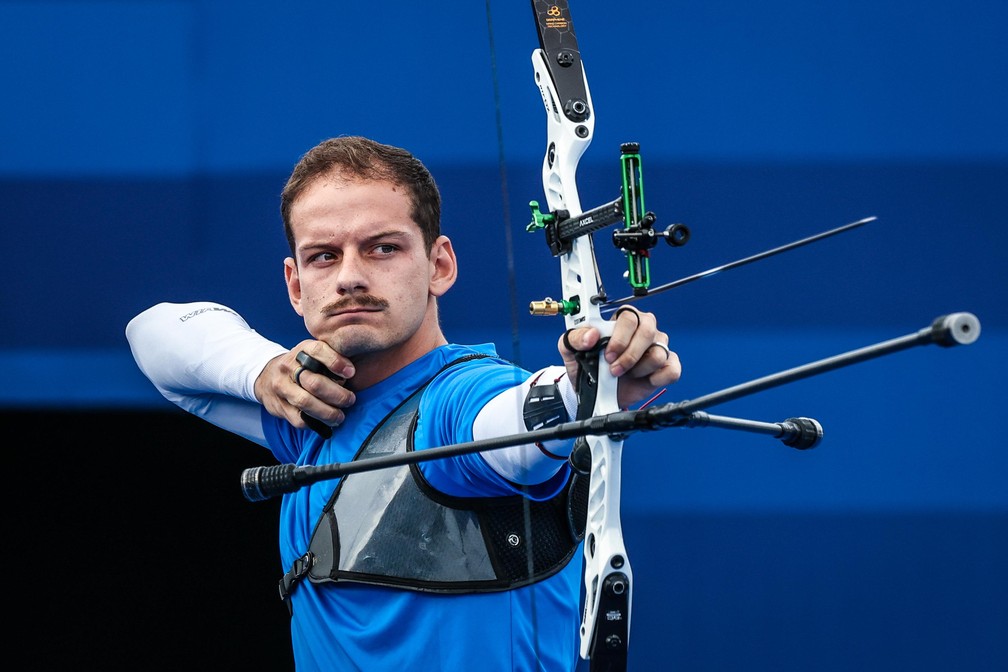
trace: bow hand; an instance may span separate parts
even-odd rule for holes
[[[678,356],[668,348],[668,335],[658,329],[655,315],[647,312],[626,309],[620,311],[612,317],[613,326],[611,334],[606,342],[602,358],[611,375],[617,379],[617,402],[619,407],[624,409],[653,396],[657,391],[677,381],[681,374],[681,365]],[[578,388],[578,378],[583,365],[583,358],[577,355],[592,352],[602,338],[602,333],[593,327],[578,327],[567,332],[558,340],[558,348],[572,383]]]

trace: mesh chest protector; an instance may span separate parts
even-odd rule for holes
[[[318,520],[306,554],[296,560],[280,582],[280,597],[286,601],[298,581],[305,577],[317,584],[348,581],[440,593],[461,593],[501,591],[541,581],[566,566],[584,535],[587,495],[587,476],[573,473],[565,487],[553,499],[537,502],[518,496],[457,498],[437,491],[427,483],[416,464],[344,475]],[[381,421],[355,456],[354,461],[414,450],[413,439],[418,419],[419,401],[426,383]]]

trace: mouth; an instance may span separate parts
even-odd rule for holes
[[[370,306],[353,306],[327,312],[327,316],[335,317],[359,314],[380,312],[383,308]]]
[[[338,301],[326,307],[322,312],[326,317],[335,318],[353,319],[355,317],[380,312],[387,308],[387,302],[375,297],[357,297],[353,299]]]

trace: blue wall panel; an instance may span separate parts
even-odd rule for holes
[[[628,442],[624,518],[638,581],[632,662],[647,670],[665,661],[674,669],[993,669],[1007,668],[1008,592],[1002,570],[1008,557],[1008,444],[1000,427],[1008,359],[1008,209],[1007,56],[1002,43],[1008,4],[993,2],[858,0],[837,5],[727,1],[710,3],[644,2],[619,11],[580,1],[572,7],[597,113],[596,136],[578,172],[581,203],[589,207],[617,197],[619,143],[641,142],[648,204],[662,226],[683,221],[694,231],[688,246],[653,253],[655,283],[668,282],[855,220],[877,215],[873,223],[801,250],[689,284],[639,304],[658,313],[684,363],[684,378],[660,400],[677,401],[917,330],[941,314],[963,310],[979,315],[983,336],[967,349],[916,348],[709,410],[769,422],[800,414],[822,421],[827,438],[816,450],[798,454],[765,437],[713,429],[680,429],[637,435]],[[444,193],[444,226],[461,257],[460,284],[442,301],[444,328],[454,341],[497,341],[501,352],[531,368],[550,362],[560,323],[526,315],[527,301],[557,293],[556,266],[540,236],[524,233],[530,199],[542,200],[539,167],[545,131],[528,58],[537,41],[527,3],[364,3],[237,1],[69,2],[0,2],[0,239],[7,279],[0,288],[0,406],[10,419],[69,409],[119,423],[120,414],[172,411],[135,369],[122,333],[128,318],[158,300],[214,299],[234,306],[262,333],[289,344],[304,337],[283,287],[278,195],[290,166],[309,146],[330,135],[359,133],[410,148],[430,165]],[[65,465],[63,430],[40,439],[35,470]],[[619,255],[597,236],[607,290],[624,296]],[[508,289],[507,231],[513,239],[514,293]]]

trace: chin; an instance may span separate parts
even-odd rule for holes
[[[383,338],[371,330],[349,327],[340,329],[329,338],[324,339],[336,351],[346,357],[351,358],[384,350],[391,346],[388,338]]]

